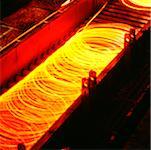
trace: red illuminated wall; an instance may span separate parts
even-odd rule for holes
[[[51,22],[47,24],[41,29],[34,33],[29,37],[25,39],[19,44],[15,47],[10,49],[0,58],[0,73],[1,71],[0,80],[0,85],[2,86],[11,78],[16,74],[21,71],[21,69],[28,65],[28,64],[43,52],[50,48],[53,44],[60,40],[68,33],[72,31],[81,23],[88,17],[96,11],[96,7],[98,7],[98,2],[103,4],[105,0],[80,0],[71,7],[66,11]]]

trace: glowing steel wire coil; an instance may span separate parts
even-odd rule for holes
[[[47,131],[60,116],[74,101],[81,93],[81,78],[86,77],[91,69],[95,70],[97,74],[101,72],[105,67],[123,48],[124,34],[130,30],[130,26],[123,24],[99,24],[95,25],[91,25],[86,29],[78,33],[71,38],[65,45],[60,48],[43,63],[39,66],[26,77],[7,92],[3,94],[0,98],[0,122],[0,149],[16,149],[18,143],[24,143],[28,149]]]
[[[138,10],[151,11],[151,0],[121,0],[122,3],[128,7],[134,9]]]

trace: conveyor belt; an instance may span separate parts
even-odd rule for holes
[[[145,8],[143,7],[139,9],[141,10],[137,10],[137,7],[132,9],[124,5],[118,0],[114,0],[110,2],[109,3],[105,9],[94,19],[93,23],[121,23],[129,25],[133,28],[137,29],[138,32],[144,25],[145,24],[147,24],[150,19],[151,21],[150,12],[151,11],[147,11],[143,10]]]
[[[148,17],[150,12],[144,12],[135,20],[134,14],[135,10],[131,10],[131,11],[116,0],[111,2],[89,26],[71,38],[64,46],[59,49],[43,63],[39,66],[21,81],[1,96],[0,101],[1,102],[0,109],[1,113],[0,118],[1,122],[0,127],[0,145],[1,149],[16,149],[18,143],[24,143],[28,150],[41,137],[70,106],[80,94],[81,86],[81,78],[87,76],[90,69],[95,70],[99,74],[117,55],[123,49],[124,37],[125,33],[128,33],[130,28],[134,27],[139,30],[146,22],[147,24],[149,18],[145,19],[144,16]],[[131,12],[132,16],[126,19],[124,14],[126,11]],[[121,8],[117,13],[117,6]]]

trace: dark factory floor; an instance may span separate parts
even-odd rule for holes
[[[128,149],[149,149],[150,145],[150,109],[146,112],[145,116],[142,119],[140,123],[135,130],[133,134],[132,134],[127,142],[124,147],[125,150]]]

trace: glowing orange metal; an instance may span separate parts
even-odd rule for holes
[[[31,147],[54,123],[67,109],[76,99],[81,93],[81,79],[87,76],[90,70],[94,70],[97,74],[101,72],[119,52],[123,49],[124,43],[124,35],[128,32],[131,27],[127,25],[115,23],[113,24],[97,24],[91,25],[79,32],[68,41],[59,49],[43,63],[39,66],[21,81],[0,97],[0,149],[4,150],[7,149],[13,150],[17,149],[17,143],[24,143],[27,149],[30,149]],[[125,5],[131,8],[136,9],[147,10],[151,5],[151,0],[121,0]],[[135,4],[133,6],[129,5],[129,1],[130,2]],[[141,7],[136,8],[137,5]]]
[[[151,11],[151,0],[121,0],[122,3],[128,7],[134,9],[138,10]]]
[[[59,49],[44,62],[33,71],[26,77],[13,87],[7,92],[2,95],[0,99],[0,121],[1,119],[0,127],[0,131],[1,135],[0,140],[0,147],[3,149],[16,149],[18,143],[24,143],[28,150],[40,137],[41,137],[66,110],[74,101],[81,93],[81,81],[82,77],[86,77],[90,69],[95,70],[97,74],[101,72],[110,61],[122,50],[123,46],[124,39],[124,35],[131,27],[123,24],[99,24],[97,25],[93,25],[82,31],[78,33],[74,36],[63,46]]]

